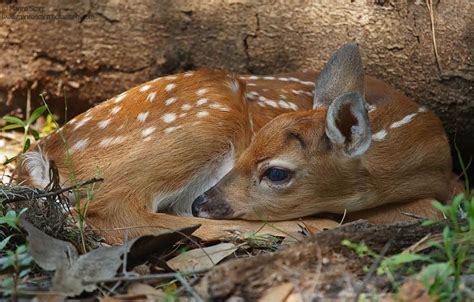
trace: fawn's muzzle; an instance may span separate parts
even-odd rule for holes
[[[212,189],[197,197],[194,201],[192,205],[192,212],[193,216],[198,217],[219,219],[228,218],[232,218],[234,211],[230,206],[224,199],[220,198],[218,193],[211,191]]]

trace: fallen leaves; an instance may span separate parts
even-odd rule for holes
[[[198,272],[212,268],[214,266],[222,260],[236,251],[238,247],[232,243],[221,243],[216,245],[204,248],[195,249],[185,252],[170,260],[167,263],[171,268],[177,271],[187,273]]]
[[[76,296],[85,291],[90,292],[97,288],[97,283],[102,282],[115,276],[120,268],[127,274],[126,269],[145,262],[148,255],[167,251],[178,241],[192,234],[200,226],[193,226],[154,236],[144,236],[131,240],[120,246],[102,247],[80,256],[74,246],[67,242],[56,239],[44,233],[22,218],[19,223],[28,233],[28,250],[37,264],[45,270],[54,271],[52,290],[63,293],[68,296]]]

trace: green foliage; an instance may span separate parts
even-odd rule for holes
[[[345,239],[340,243],[343,245],[349,248],[354,250],[358,255],[360,257],[368,256],[373,258],[377,258],[377,254],[372,250],[364,243],[353,243],[349,240]]]
[[[430,257],[413,253],[408,252],[405,252],[384,258],[381,262],[380,265],[377,269],[377,273],[380,275],[384,273],[388,273],[392,274],[398,270],[402,265],[412,263],[418,261],[430,262],[431,261]]]
[[[0,241],[0,271],[12,271],[12,273],[7,277],[3,279],[0,286],[8,291],[3,292],[5,295],[14,294],[16,293],[18,285],[21,279],[25,278],[30,271],[30,266],[32,262],[32,257],[28,254],[27,249],[25,244],[18,245],[14,250],[5,249],[15,235],[13,234]],[[4,216],[2,213],[0,216],[0,225],[3,225],[15,230],[19,231],[18,222],[21,214],[28,209],[24,208],[18,213],[12,210],[7,211]]]
[[[33,260],[27,251],[26,245],[21,245],[17,246],[15,250],[8,250],[5,255],[0,258],[0,270],[12,269],[13,273],[9,276],[3,279],[0,285],[3,288],[7,290],[2,293],[5,295],[15,295],[17,291],[18,287],[20,281],[28,275],[31,271],[30,266]]]
[[[32,135],[36,141],[40,139],[40,135],[38,131],[32,128],[32,124],[47,110],[46,106],[41,106],[33,111],[29,118],[23,121],[17,117],[11,116],[4,116],[3,119],[7,122],[6,126],[1,129],[4,130],[10,130],[14,129],[23,128],[24,134],[23,148],[23,152],[25,152],[30,148],[31,142],[27,135]]]
[[[413,277],[421,281],[427,289],[430,295],[436,296],[441,301],[464,301],[467,297],[468,293],[462,289],[465,288],[462,276],[474,274],[474,255],[471,251],[474,244],[474,197],[467,199],[464,194],[458,194],[450,205],[445,205],[433,200],[433,206],[443,212],[447,219],[448,224],[443,229],[442,234],[442,239],[438,242],[430,242],[431,247],[436,248],[436,252],[430,255],[426,255],[404,252],[384,258],[377,269],[377,274],[381,275],[385,274],[393,281],[393,274],[407,265],[416,262],[421,262],[424,266],[420,272],[412,272]],[[356,251],[359,256],[368,256],[375,259],[379,256],[363,243],[353,243],[348,240],[343,240],[341,244]],[[428,221],[423,224],[428,225],[439,222],[432,221]]]
[[[17,230],[19,230],[17,224],[18,226],[18,222],[20,215],[24,213],[24,212],[28,209],[24,208],[18,214],[13,210],[9,210],[5,215],[1,216],[0,217],[0,225],[3,224],[5,224]]]

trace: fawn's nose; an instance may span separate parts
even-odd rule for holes
[[[198,217],[202,206],[207,202],[207,199],[204,194],[199,196],[193,201],[192,208],[192,212],[193,216]]]

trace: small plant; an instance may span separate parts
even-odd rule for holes
[[[354,250],[358,255],[359,257],[363,257],[368,256],[374,258],[375,258],[379,255],[372,250],[364,243],[363,242],[359,243],[354,243],[347,239],[345,239],[340,243],[343,245],[349,248]]]
[[[8,289],[3,293],[6,295],[16,296],[17,291],[21,280],[26,277],[30,270],[30,266],[32,262],[32,257],[28,254],[27,249],[25,244],[18,245],[15,249],[12,250],[6,249],[11,240],[15,236],[13,234],[3,239],[0,243],[0,271],[5,271],[10,272],[10,276],[3,279],[1,283],[1,288]],[[14,211],[10,210],[4,215],[0,215],[0,224],[18,231],[19,232],[18,224],[19,218],[27,209],[26,208],[21,210],[18,214]]]
[[[464,301],[469,295],[462,276],[474,274],[474,255],[471,251],[474,245],[474,196],[469,201],[464,194],[458,194],[450,205],[444,205],[434,200],[433,206],[444,213],[449,221],[442,231],[442,240],[430,242],[431,247],[436,248],[436,252],[428,255],[406,252],[383,258],[377,269],[377,275],[385,275],[393,282],[394,288],[398,287],[393,274],[398,271],[405,265],[419,261],[425,265],[420,272],[407,272],[415,278],[421,281],[430,295],[434,296],[441,301]],[[343,240],[342,245],[354,250],[361,257],[367,256],[375,259],[379,255],[363,243],[353,243],[348,240]],[[427,225],[441,222],[428,220],[422,224]]]
[[[32,135],[36,141],[40,139],[40,133],[36,130],[32,128],[32,124],[47,110],[46,106],[41,106],[33,111],[31,115],[28,119],[24,121],[17,117],[13,116],[4,116],[3,119],[7,122],[6,126],[1,129],[4,130],[10,130],[14,129],[23,128],[24,135],[23,142],[23,152],[26,152],[29,148],[31,144],[31,141],[28,135]]]
[[[433,202],[433,206],[442,211],[450,221],[443,229],[441,242],[432,242],[432,246],[439,250],[440,255],[433,255],[442,260],[431,264],[424,268],[420,274],[421,280],[428,289],[430,294],[436,295],[442,300],[450,301],[455,300],[460,301],[465,298],[465,293],[462,289],[464,286],[462,276],[474,273],[472,248],[474,244],[474,197],[467,199],[464,194],[459,194],[454,199],[451,205],[443,205],[438,202]],[[426,224],[432,223],[428,221]]]
[[[30,273],[31,269],[29,268],[33,260],[31,256],[28,254],[26,244],[21,245],[17,246],[15,250],[10,250],[6,251],[6,255],[0,258],[0,270],[13,269],[12,275],[2,280],[1,287],[8,290],[4,292],[4,294],[16,296],[20,282],[20,281]]]

